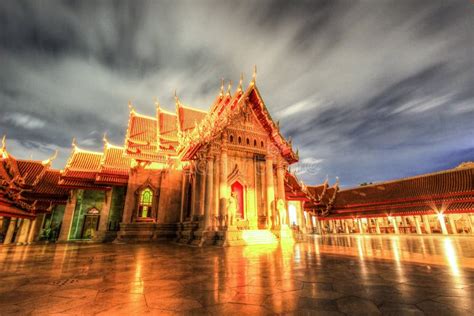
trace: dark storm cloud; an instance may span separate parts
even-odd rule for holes
[[[280,120],[283,133],[292,137],[302,159],[299,173],[309,183],[321,182],[327,174],[332,179],[339,176],[343,185],[394,178],[453,166],[463,160],[473,160],[474,76],[473,26],[474,6],[468,1],[303,1],[295,3],[284,1],[96,1],[4,1],[0,3],[0,133],[8,133],[9,149],[17,155],[42,159],[56,149],[61,151],[55,167],[62,167],[69,152],[71,139],[75,136],[82,147],[100,150],[102,134],[106,131],[113,142],[122,144],[127,122],[127,101],[132,100],[140,112],[154,113],[153,99],[155,95],[166,108],[173,109],[172,95],[176,88],[184,103],[207,109],[216,94],[221,76],[236,82],[241,71],[246,72],[248,80],[253,63],[259,67],[257,83],[274,118]]]

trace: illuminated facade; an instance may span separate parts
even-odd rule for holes
[[[474,162],[462,164],[456,168],[444,171],[391,181],[365,185],[354,188],[340,190],[337,184],[330,187],[326,181],[323,185],[307,187],[312,201],[306,204],[306,210],[317,217],[317,231],[322,234],[329,233],[390,234],[474,234]]]
[[[292,240],[293,236],[290,227],[302,229],[304,195],[289,195],[288,179],[293,176],[288,171],[288,166],[299,160],[291,145],[281,134],[278,126],[271,118],[256,85],[254,75],[247,88],[243,89],[241,80],[236,90],[232,94],[230,84],[225,92],[223,86],[208,112],[183,105],[176,95],[176,110],[172,112],[165,110],[155,101],[156,113],[153,117],[137,113],[133,105],[129,103],[129,121],[123,148],[110,144],[104,135],[104,150],[96,152],[79,148],[74,140],[72,152],[58,179],[57,188],[67,192],[60,230],[57,237],[59,241],[86,240],[107,241],[118,240],[122,241],[175,239],[182,243],[198,245],[235,245],[257,243],[275,243],[278,239]]]
[[[467,163],[455,169],[416,177],[340,190],[338,183],[331,186],[327,182],[318,186],[305,186],[287,168],[298,160],[298,153],[293,151],[292,144],[281,135],[278,124],[273,121],[256,86],[255,73],[247,88],[243,89],[241,80],[232,94],[230,84],[225,92],[223,84],[218,95],[207,111],[186,106],[175,96],[175,111],[166,111],[155,101],[156,114],[151,116],[139,114],[129,103],[129,117],[124,146],[111,145],[105,135],[103,149],[98,152],[82,149],[73,141],[72,152],[63,171],[49,168],[54,157],[45,161],[18,160],[8,153],[4,137],[0,151],[0,237],[4,244],[49,240],[62,242],[83,240],[115,241],[175,240],[183,244],[204,245],[234,245],[274,243],[285,240],[290,241],[306,233],[418,233],[474,233],[474,165]]]

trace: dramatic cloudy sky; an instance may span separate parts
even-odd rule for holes
[[[237,81],[242,70],[249,79],[254,64],[258,65],[257,84],[273,117],[280,120],[283,134],[292,137],[302,159],[299,174],[307,183],[319,183],[328,175],[332,182],[337,175],[344,186],[407,176],[452,167],[463,161],[474,159],[474,4],[471,0],[315,1],[129,1],[6,1],[0,1],[0,134],[8,134],[8,149],[18,157],[45,159],[56,148],[61,153],[54,167],[62,168],[70,151],[71,138],[76,137],[81,147],[100,151],[102,134],[107,132],[111,141],[122,145],[128,117],[127,101],[132,100],[140,112],[154,114],[153,97],[157,96],[163,106],[174,110],[172,99],[174,88],[184,103],[206,110],[217,93],[221,77]]]

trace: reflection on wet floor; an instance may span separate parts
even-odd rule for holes
[[[0,314],[105,314],[122,315],[149,313],[158,315],[180,313],[226,315],[230,314],[249,315],[292,313],[297,314],[311,314],[315,313],[340,315],[347,314],[446,314],[467,315],[471,313],[474,287],[473,239],[468,237],[366,236],[333,236],[311,237],[304,242],[292,244],[223,248],[194,248],[172,244],[70,244],[0,247]]]

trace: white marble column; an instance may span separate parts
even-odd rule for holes
[[[449,223],[451,228],[452,234],[456,234],[458,233],[457,230],[456,224],[452,214],[448,214],[450,215],[447,215]]]
[[[421,225],[420,221],[419,216],[415,216],[417,215],[413,216],[415,222],[416,228],[416,233],[421,235],[422,234]]]
[[[364,234],[363,224],[362,223],[362,219],[360,218],[358,219],[357,220],[357,221],[359,229],[359,234]]]
[[[37,241],[39,233],[40,233],[42,226],[44,222],[45,215],[43,212],[42,214],[38,214],[36,218],[34,220],[32,224],[28,238],[28,243],[32,243],[36,241]]]
[[[275,195],[274,186],[273,163],[273,159],[271,155],[267,155],[265,163],[266,167],[266,181],[267,195],[266,193],[267,201],[267,225],[269,229],[275,228]]]
[[[428,215],[423,215],[422,218],[424,225],[425,230],[427,234],[431,234],[431,229],[429,221]]]
[[[441,213],[440,212],[437,216],[438,218],[439,224],[440,222],[441,231],[443,235],[448,235],[448,233],[445,221],[445,215]]]
[[[27,243],[28,235],[30,228],[31,220],[26,218],[22,220],[22,223],[19,231],[19,235],[17,241],[18,244],[23,244]]]
[[[279,161],[277,167],[277,184],[278,200],[280,199],[284,202],[286,214],[286,223],[282,223],[287,225],[291,225],[289,218],[289,210],[286,199],[285,188],[284,184],[285,178],[286,165],[281,161]]]
[[[226,137],[227,136],[223,135],[222,142],[223,142],[221,150],[220,159],[220,165],[219,170],[220,174],[219,179],[219,202],[220,200],[219,209],[219,213],[222,218],[227,218],[227,201],[229,196],[228,181],[227,179],[228,175],[228,162],[226,142]]]
[[[184,210],[186,202],[186,190],[187,176],[188,170],[183,170],[182,173],[181,193],[181,198],[180,213],[179,222],[182,223],[184,222]]]
[[[11,218],[10,219],[9,225],[7,231],[7,232],[4,239],[3,244],[11,244],[13,240],[13,235],[15,231],[18,219],[13,217]]]
[[[199,168],[198,166],[199,182],[200,182],[199,189],[199,214],[200,216],[204,216],[205,207],[206,185],[206,166],[207,162],[203,159],[198,163]]]
[[[214,174],[213,165],[214,159],[212,156],[208,156],[207,159],[206,182],[205,208],[204,213],[204,230],[209,230],[211,227],[211,217],[213,201],[212,199],[213,187],[213,182]]]
[[[472,214],[467,214],[468,224],[470,228],[470,233],[473,234],[474,234],[474,220],[471,215]]]
[[[220,161],[218,156],[217,155],[214,159],[214,174],[213,185],[214,187],[213,192],[213,196],[214,204],[213,202],[212,224],[215,230],[217,230],[219,226],[218,218],[219,214],[219,187]]]
[[[77,198],[77,190],[72,190],[70,194],[71,194],[70,198],[69,198],[64,211],[64,214],[61,226],[61,230],[59,234],[58,241],[66,241],[69,239],[69,235],[73,219]]]
[[[379,219],[380,218],[375,218],[374,221],[375,219],[376,228],[376,232],[377,234],[381,234]]]
[[[393,216],[395,217],[391,217],[392,225],[393,223],[394,233],[396,234],[400,234],[399,230],[397,217]]]

